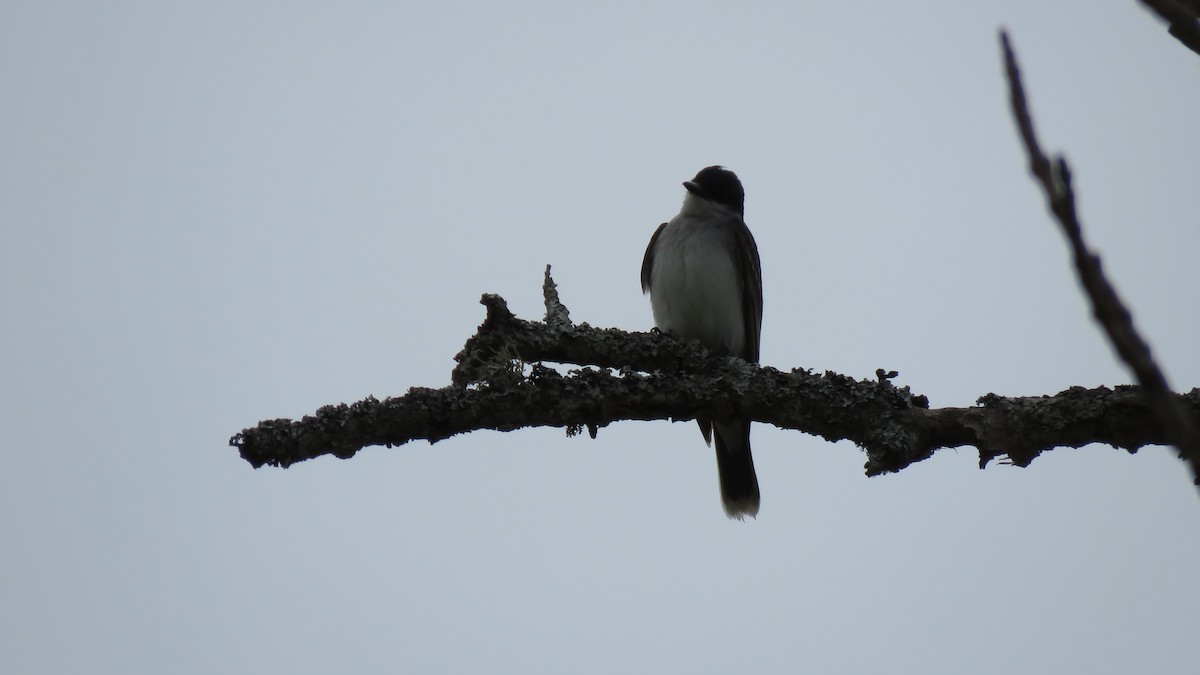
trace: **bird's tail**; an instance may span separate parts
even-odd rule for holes
[[[750,420],[727,423],[712,423],[711,427],[715,440],[717,463],[722,501],[725,512],[731,518],[742,520],[746,516],[755,517],[759,511],[760,501],[760,493],[749,442]]]

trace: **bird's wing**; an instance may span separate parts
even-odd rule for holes
[[[763,301],[760,258],[754,238],[745,223],[739,219],[734,229],[734,233],[737,255],[735,262],[738,276],[745,291],[742,296],[742,310],[745,340],[745,354],[739,355],[749,362],[757,363],[759,358]]]
[[[656,230],[652,236],[645,253],[641,273],[641,286],[644,293],[650,292],[651,275],[655,253],[656,243],[659,237],[667,225],[667,223],[662,223]]]

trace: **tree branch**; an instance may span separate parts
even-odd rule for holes
[[[1091,303],[1093,315],[1104,331],[1120,358],[1131,370],[1165,430],[1167,439],[1190,464],[1194,483],[1200,486],[1200,438],[1193,423],[1179,404],[1163,372],[1154,359],[1149,346],[1136,329],[1132,316],[1103,272],[1100,257],[1088,249],[1077,214],[1070,170],[1065,158],[1058,156],[1052,161],[1043,152],[1037,139],[1015,56],[1006,31],[1000,30],[1000,38],[1009,85],[1012,111],[1030,163],[1030,171],[1043,188],[1049,209],[1059,223],[1070,245],[1078,277]]]
[[[786,372],[712,354],[697,342],[680,340],[657,332],[635,333],[573,324],[547,268],[543,288],[546,310],[544,324],[516,318],[499,295],[483,295],[487,318],[457,356],[451,385],[440,389],[414,388],[402,397],[327,406],[300,420],[270,419],[231,437],[230,442],[252,466],[286,466],[327,454],[347,458],[369,445],[400,445],[419,438],[434,442],[461,433],[484,429],[507,431],[530,426],[563,426],[571,436],[587,428],[593,438],[600,427],[619,420],[674,420],[747,418],[835,441],[848,439],[867,452],[866,474],[892,473],[932,456],[939,449],[972,445],[978,449],[980,467],[1003,455],[1014,465],[1028,466],[1042,451],[1101,443],[1134,451],[1146,445],[1173,442],[1190,461],[1198,478],[1195,426],[1200,425],[1200,388],[1183,395],[1173,393],[1101,267],[1099,258],[1087,249],[1077,217],[1069,167],[1061,156],[1052,161],[1039,148],[1008,35],[1001,33],[1013,110],[1032,172],[1045,191],[1049,208],[1063,227],[1074,254],[1076,268],[1097,319],[1142,386],[1088,389],[1074,387],[1053,396],[1023,397],[982,396],[974,407],[929,409],[927,398],[891,384],[896,374],[879,369],[874,380],[858,380],[835,373],[796,369]],[[544,363],[570,364],[583,367],[562,374]]]
[[[680,340],[660,333],[633,333],[581,325],[528,322],[514,316],[500,296],[484,295],[487,318],[459,355],[453,385],[439,389],[414,388],[401,397],[324,407],[302,420],[269,420],[236,435],[229,441],[252,466],[285,466],[327,454],[347,459],[367,445],[400,445],[419,438],[434,442],[461,433],[485,429],[505,431],[534,426],[565,427],[570,436],[588,428],[594,438],[599,427],[621,420],[682,420],[744,416],[783,428],[799,430],[831,441],[850,440],[867,451],[866,474],[875,475],[898,471],[942,448],[972,445],[979,449],[980,467],[1005,454],[1015,465],[1026,466],[1040,453],[1055,447],[1105,443],[1133,451],[1147,444],[1162,444],[1166,439],[1137,387],[1070,389],[1052,397],[1009,398],[988,394],[974,407],[929,410],[926,398],[894,386],[883,373],[876,380],[857,380],[835,373],[816,374],[806,370],[782,371],[712,354],[697,342]],[[1200,389],[1180,397],[1195,418],[1200,420]],[[543,365],[543,361],[595,366],[562,373]],[[559,302],[556,293],[547,292],[547,310]]]
[[[1200,54],[1200,0],[1140,0],[1140,2],[1168,22],[1168,32],[1183,44],[1195,53]]]

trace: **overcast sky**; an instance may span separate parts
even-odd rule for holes
[[[1010,28],[1044,144],[1071,159],[1086,230],[1178,390],[1199,386],[1196,250],[1200,250],[1200,62],[1133,0],[999,2],[560,3],[6,2],[0,8],[0,307],[3,311],[0,502],[0,652],[10,673],[617,673],[1178,673],[1194,671],[1200,595],[1200,498],[1170,450],[1057,449],[1023,469],[998,464],[979,472],[973,448],[946,451],[897,475],[867,480],[856,447],[756,424],[751,435],[763,498],[756,522],[729,522],[720,510],[714,458],[692,423],[622,423],[573,439],[557,428],[483,433],[254,471],[226,441],[261,419],[304,416],[323,405],[448,385],[453,356],[484,317],[479,295],[499,292],[521,317],[540,318],[542,267],[549,262],[574,320],[641,331],[653,323],[637,277],[652,230],[678,210],[686,178],[721,162],[741,175],[764,273],[763,363],[868,377],[885,367],[937,407],[970,405],[981,394],[1034,395],[1130,381],[1089,317],[1063,242],[1027,172],[1008,110],[996,30]]]

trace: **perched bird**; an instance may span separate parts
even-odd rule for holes
[[[693,179],[682,184],[687,189],[680,213],[655,231],[645,253],[641,273],[642,292],[649,293],[656,327],[676,337],[696,339],[715,353],[741,358],[755,364],[759,359],[762,307],[761,263],[754,238],[744,221],[744,190],[735,173],[719,165],[702,169]],[[750,419],[721,421],[697,420],[707,444],[715,437],[718,473],[724,510],[731,519],[758,515],[760,496],[749,440]]]

